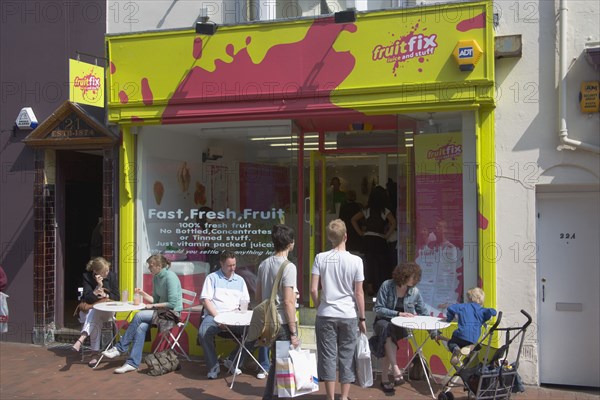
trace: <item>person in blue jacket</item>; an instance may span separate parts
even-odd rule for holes
[[[373,327],[374,335],[370,340],[371,350],[375,356],[382,359],[381,367],[382,375],[380,385],[384,393],[393,393],[396,386],[402,384],[404,371],[397,364],[397,345],[398,341],[408,336],[408,331],[404,328],[392,324],[391,319],[398,316],[410,318],[419,315],[423,316],[427,315],[427,309],[420,292],[416,285],[420,282],[422,274],[421,266],[414,262],[404,262],[394,268],[391,279],[384,281],[377,294],[376,302],[373,309],[376,315]],[[394,377],[394,382],[389,381],[388,371],[391,367]]]
[[[461,355],[468,355],[472,349],[474,344],[478,341],[481,334],[481,328],[491,317],[497,314],[496,310],[492,308],[485,308],[482,306],[484,301],[485,295],[481,288],[477,287],[467,290],[467,303],[454,304],[448,307],[447,312],[447,322],[451,322],[456,318],[458,322],[458,327],[453,333],[451,338],[448,342],[448,349],[452,352],[451,363],[455,366],[459,364]]]

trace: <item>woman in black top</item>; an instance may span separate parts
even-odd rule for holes
[[[120,300],[116,274],[110,271],[110,263],[102,257],[95,257],[89,261],[86,267],[86,271],[83,275],[83,287],[82,302],[89,304],[93,304],[103,299]],[[114,313],[96,310],[92,308],[87,312],[79,310],[79,319],[83,324],[81,335],[77,341],[71,346],[73,351],[79,352],[86,337],[90,336],[91,350],[99,353],[100,347],[100,334],[102,325],[113,318]],[[96,356],[88,363],[92,366],[96,364]]]

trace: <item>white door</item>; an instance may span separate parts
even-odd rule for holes
[[[571,193],[539,193],[537,202],[538,216],[537,232],[538,264],[538,287],[539,321],[538,326],[540,379],[541,383],[600,387],[600,195],[596,192],[573,192]]]

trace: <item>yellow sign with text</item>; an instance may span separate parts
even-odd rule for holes
[[[580,96],[580,106],[581,112],[586,113],[592,113],[599,112],[600,108],[600,81],[585,81],[581,83]]]
[[[71,59],[69,65],[70,79],[69,77],[70,87],[70,101],[76,103],[89,105],[104,108],[104,68],[96,65],[86,63]]]

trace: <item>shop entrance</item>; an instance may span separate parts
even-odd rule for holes
[[[331,245],[327,242],[325,230],[327,225],[331,220],[339,218],[345,222],[348,236],[347,250],[360,256],[365,262],[366,283],[365,290],[368,298],[373,296],[380,282],[391,277],[391,270],[400,261],[406,259],[406,244],[398,241],[399,237],[405,238],[411,237],[407,206],[410,195],[407,189],[407,159],[402,137],[395,133],[383,133],[392,146],[376,148],[372,145],[378,141],[377,132],[371,135],[363,135],[362,140],[356,142],[354,149],[327,151],[322,152],[316,151],[311,152],[307,178],[308,195],[305,201],[305,242],[310,244],[304,247],[304,255],[309,267],[305,269],[305,282],[309,281],[311,264],[316,253],[328,250]],[[360,217],[369,205],[370,194],[377,189],[385,195],[385,206],[395,218],[395,229],[388,239],[380,259],[387,265],[380,265],[381,274],[375,274],[366,264],[368,252],[374,249],[366,245],[352,223],[352,218],[358,214],[358,229],[366,229],[366,220]]]
[[[57,254],[59,258],[62,252],[62,263],[57,261],[57,325],[61,320],[61,313],[64,327],[79,327],[79,323],[73,315],[73,311],[76,307],[78,293],[77,289],[82,283],[82,275],[91,256],[101,256],[101,240],[99,249],[92,237],[102,215],[102,155],[98,154],[73,151],[58,151],[57,156],[57,213],[58,231]],[[59,284],[62,276],[63,283]]]

